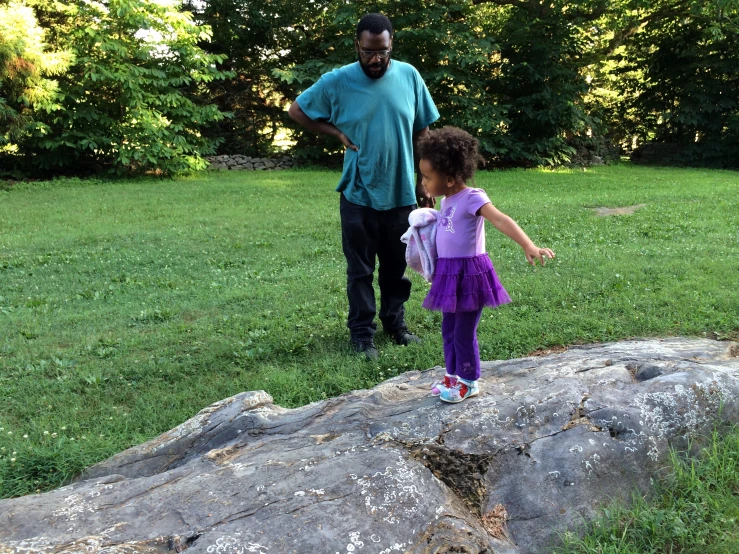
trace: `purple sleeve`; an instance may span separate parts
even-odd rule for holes
[[[478,210],[486,204],[491,202],[489,198],[483,189],[473,188],[468,200],[467,210],[470,215],[476,215]]]

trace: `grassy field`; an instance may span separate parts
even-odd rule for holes
[[[417,275],[407,313],[409,327],[423,338],[423,344],[402,348],[378,334],[379,362],[368,363],[350,356],[346,327],[345,267],[341,247],[335,172],[301,170],[269,173],[223,172],[178,180],[64,181],[18,185],[0,192],[0,498],[53,488],[88,465],[176,426],[210,403],[244,390],[265,389],[282,405],[293,407],[371,385],[401,372],[443,364],[439,315],[420,308],[427,286]],[[554,346],[648,336],[683,335],[736,338],[739,326],[739,172],[651,169],[623,165],[584,171],[538,171],[482,172],[476,179],[500,209],[515,218],[538,244],[554,248],[558,258],[543,268],[528,267],[518,246],[488,226],[488,251],[514,303],[485,313],[479,332],[484,359],[511,358]],[[635,215],[599,217],[591,208],[646,204]]]

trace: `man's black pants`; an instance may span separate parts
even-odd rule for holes
[[[372,284],[376,258],[379,262],[378,280],[381,300],[379,318],[385,331],[391,334],[405,326],[404,315],[404,304],[410,296],[411,282],[404,274],[406,267],[405,255],[406,245],[399,239],[408,229],[408,216],[415,206],[411,206],[381,211],[351,203],[340,193],[340,209],[342,232],[342,244],[347,263],[347,292],[349,304],[348,326],[352,340],[372,338],[375,332],[376,301]]]

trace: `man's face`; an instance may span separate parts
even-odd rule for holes
[[[392,48],[392,39],[387,30],[380,34],[373,34],[368,31],[363,31],[358,40],[355,39],[355,45],[359,58],[359,62],[362,69],[369,78],[376,79],[381,78],[386,72],[390,64],[390,52]]]

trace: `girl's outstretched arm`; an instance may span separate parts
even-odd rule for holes
[[[531,240],[512,218],[501,212],[490,203],[488,203],[481,207],[478,213],[491,223],[500,231],[520,245],[523,249],[527,260],[531,265],[535,265],[537,258],[541,264],[545,264],[544,257],[553,258],[556,256],[550,248],[540,248],[534,244]]]

